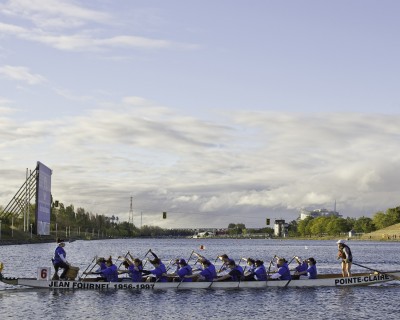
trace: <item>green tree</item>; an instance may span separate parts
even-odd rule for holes
[[[288,235],[291,237],[295,237],[299,235],[298,228],[298,221],[296,220],[292,220],[288,225]]]
[[[390,222],[387,216],[384,212],[380,211],[376,213],[375,214],[372,219],[374,224],[376,227],[378,229],[387,228],[385,227],[390,226]]]
[[[347,219],[336,217],[330,217],[329,221],[327,225],[327,233],[330,235],[340,235],[341,233],[345,233],[350,231],[348,224],[346,220]]]
[[[310,231],[312,235],[321,235],[326,232],[326,223],[328,219],[326,217],[322,216],[320,216],[310,221]]]
[[[310,227],[309,225],[310,223],[314,218],[310,216],[298,222],[297,229],[300,235],[303,236],[311,235],[310,231]]]
[[[398,223],[400,223],[400,207],[395,207],[397,208],[391,208],[387,209],[386,213],[387,217],[387,222],[391,225]]]
[[[354,230],[358,233],[368,233],[374,231],[376,229],[374,224],[371,218],[365,217],[363,216],[355,220],[353,227]]]

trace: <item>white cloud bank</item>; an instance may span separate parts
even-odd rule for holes
[[[16,37],[23,40],[37,42],[62,51],[70,51],[81,52],[105,50],[116,48],[171,49],[188,50],[196,49],[198,45],[181,43],[163,39],[155,39],[130,33],[129,26],[118,25],[117,18],[108,13],[76,5],[69,1],[57,0],[12,0],[0,6],[0,15],[14,19],[12,23],[0,22],[0,33],[4,36]],[[120,31],[118,27],[123,27]]]
[[[36,161],[41,161],[53,169],[53,195],[62,202],[103,214],[115,214],[127,220],[130,198],[134,198],[135,223],[139,223],[140,212],[144,213],[144,224],[156,224],[167,227],[189,227],[212,226],[225,227],[231,222],[242,222],[249,226],[262,226],[266,217],[295,219],[301,207],[315,208],[324,207],[332,209],[336,199],[339,212],[346,216],[369,216],[376,211],[399,205],[397,187],[400,173],[400,157],[398,152],[400,116],[353,114],[299,114],[256,112],[235,113],[212,122],[184,116],[164,107],[155,106],[140,97],[127,97],[121,105],[108,109],[94,110],[82,116],[45,122],[16,123],[0,110],[0,151],[4,156],[0,161],[3,179],[0,203],[4,206],[23,182],[25,168],[34,168]],[[161,219],[161,211],[170,211],[167,221]]]

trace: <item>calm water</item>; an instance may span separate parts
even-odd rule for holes
[[[120,290],[98,291],[71,291],[40,289],[15,289],[0,283],[0,309],[1,319],[21,318],[42,319],[112,319],[119,318],[132,319],[138,317],[149,319],[206,319],[211,317],[215,319],[271,318],[288,319],[310,318],[317,319],[399,319],[400,281],[374,287],[348,288],[313,288],[309,289],[289,288],[270,288],[266,290],[247,289],[231,290],[179,290],[141,291],[137,292]],[[165,262],[178,257],[188,259],[192,249],[213,260],[218,255],[225,253],[237,260],[242,257],[250,257],[263,259],[267,265],[275,254],[290,260],[295,254],[304,258],[315,257],[319,273],[338,273],[341,266],[336,259],[337,248],[334,241],[248,240],[153,239],[147,240],[139,239],[135,240],[79,241],[66,244],[67,257],[72,265],[80,267],[81,271],[87,267],[95,256],[124,255],[129,251],[135,256],[143,257],[149,248],[159,255]],[[6,276],[35,277],[38,267],[51,266],[51,260],[56,244],[36,244],[34,245],[0,246],[0,260],[6,265],[3,272]],[[399,269],[399,243],[350,242],[355,262],[381,271]],[[353,266],[353,272],[366,270]],[[199,249],[200,245],[205,245],[204,251]]]

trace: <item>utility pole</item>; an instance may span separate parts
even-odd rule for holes
[[[132,201],[133,197],[131,197],[130,200],[130,209],[128,222],[129,224],[133,224],[133,208]]]

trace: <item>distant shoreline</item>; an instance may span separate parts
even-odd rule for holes
[[[332,241],[336,240],[340,238],[340,236],[335,237],[295,237],[277,238],[237,237],[212,237],[198,238],[193,240],[198,240],[206,241],[212,239],[217,239],[224,240],[222,239],[253,240],[279,240],[283,241],[290,240],[296,240],[300,241],[309,240],[313,241],[322,240]],[[43,243],[56,243],[56,239],[48,238],[37,238],[33,239],[0,239],[0,246],[11,245],[38,244]],[[399,238],[395,239],[391,238],[391,239],[384,238],[378,239],[375,237],[371,238],[365,237],[355,237],[351,238],[341,237],[347,241],[367,241],[390,242],[400,242]],[[119,238],[115,238],[83,239],[77,238],[75,239],[66,239],[65,242],[73,242],[79,240],[87,241],[106,240],[113,240]],[[156,239],[179,239],[192,239],[194,238],[180,237],[151,237],[149,238]],[[131,239],[144,239],[149,237],[134,237],[136,238],[128,238]]]

